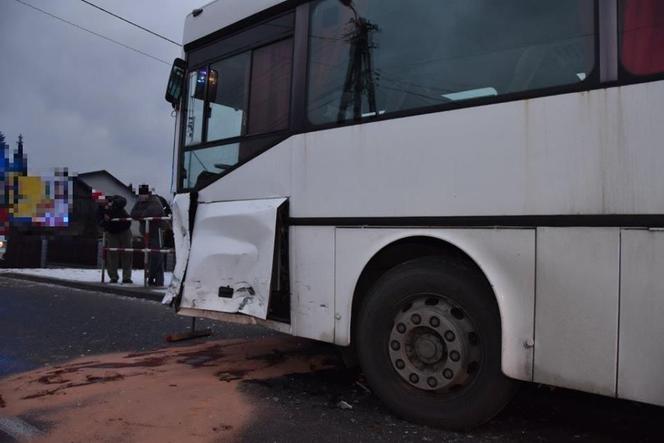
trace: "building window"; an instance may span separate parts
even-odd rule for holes
[[[381,115],[471,100],[579,84],[589,77],[595,66],[595,25],[594,2],[573,0],[541,1],[510,0],[420,0],[415,3],[396,0],[355,0],[350,7],[337,0],[319,0],[312,3],[307,112],[310,123],[315,125],[356,121]]]

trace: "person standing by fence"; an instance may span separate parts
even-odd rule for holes
[[[131,243],[132,237],[130,229],[131,221],[111,221],[120,218],[127,219],[129,216],[125,209],[127,202],[125,198],[120,196],[112,196],[101,200],[98,208],[97,217],[98,225],[106,231],[107,248],[131,248]],[[122,283],[127,284],[132,284],[132,252],[107,251],[107,270],[111,283],[117,283],[119,278],[118,273],[118,263],[120,256],[122,260]]]
[[[145,235],[147,227],[149,228],[148,245],[150,249],[162,249],[161,230],[166,224],[164,220],[152,220],[148,222],[143,221],[144,218],[161,217],[165,216],[163,205],[158,197],[152,194],[147,184],[139,186],[139,199],[131,213],[131,217],[139,221],[141,234]],[[162,252],[149,252],[148,286],[164,286],[164,270]]]

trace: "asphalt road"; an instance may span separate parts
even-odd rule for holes
[[[88,355],[127,351],[139,352],[165,346],[165,336],[175,332],[183,332],[190,328],[191,320],[174,314],[172,310],[155,302],[134,299],[108,294],[100,294],[56,286],[0,277],[0,377],[13,373]],[[260,327],[225,324],[203,320],[197,322],[197,328],[212,328],[214,338],[250,338],[268,335],[272,332]]]
[[[529,441],[663,441],[664,435],[659,424],[664,422],[664,408],[655,407],[568,391],[525,385],[512,403],[491,423],[471,433],[453,433],[410,424],[391,415],[374,396],[363,387],[361,374],[356,370],[343,368],[339,362],[331,369],[269,379],[241,382],[239,390],[251,399],[258,412],[252,418],[252,423],[242,431],[241,441],[340,441]],[[124,351],[146,351],[166,346],[163,337],[170,333],[186,330],[190,322],[157,303],[15,280],[0,278],[0,377],[82,356]],[[262,328],[205,321],[198,325],[213,328],[215,338],[256,338],[274,334]],[[339,361],[333,346],[315,345],[315,350]],[[342,400],[351,405],[352,409],[340,409],[337,404]],[[0,431],[0,442],[13,441]],[[81,420],[86,420],[82,409]]]

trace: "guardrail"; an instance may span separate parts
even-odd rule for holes
[[[103,250],[101,264],[101,283],[105,283],[106,265],[106,256],[107,252],[142,252],[144,255],[144,287],[148,287],[148,280],[150,253],[158,253],[167,254],[175,251],[173,248],[168,249],[160,248],[149,248],[150,221],[170,221],[172,217],[169,216],[165,217],[155,217],[133,218],[116,218],[109,220],[115,222],[128,221],[149,222],[145,224],[145,231],[143,235],[144,248],[110,248],[106,246],[106,231],[103,232]]]

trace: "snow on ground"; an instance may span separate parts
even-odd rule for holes
[[[58,268],[52,269],[0,269],[0,274],[5,273],[23,274],[28,275],[51,278],[69,281],[96,283],[101,283],[101,271],[97,269]],[[132,270],[132,276],[133,284],[124,284],[123,287],[134,288],[143,288],[144,274],[142,270]],[[161,292],[165,292],[167,287],[170,283],[173,274],[167,271],[164,275],[165,288],[152,289]],[[106,274],[106,284],[110,284],[108,276]],[[121,270],[118,271],[121,279]]]

